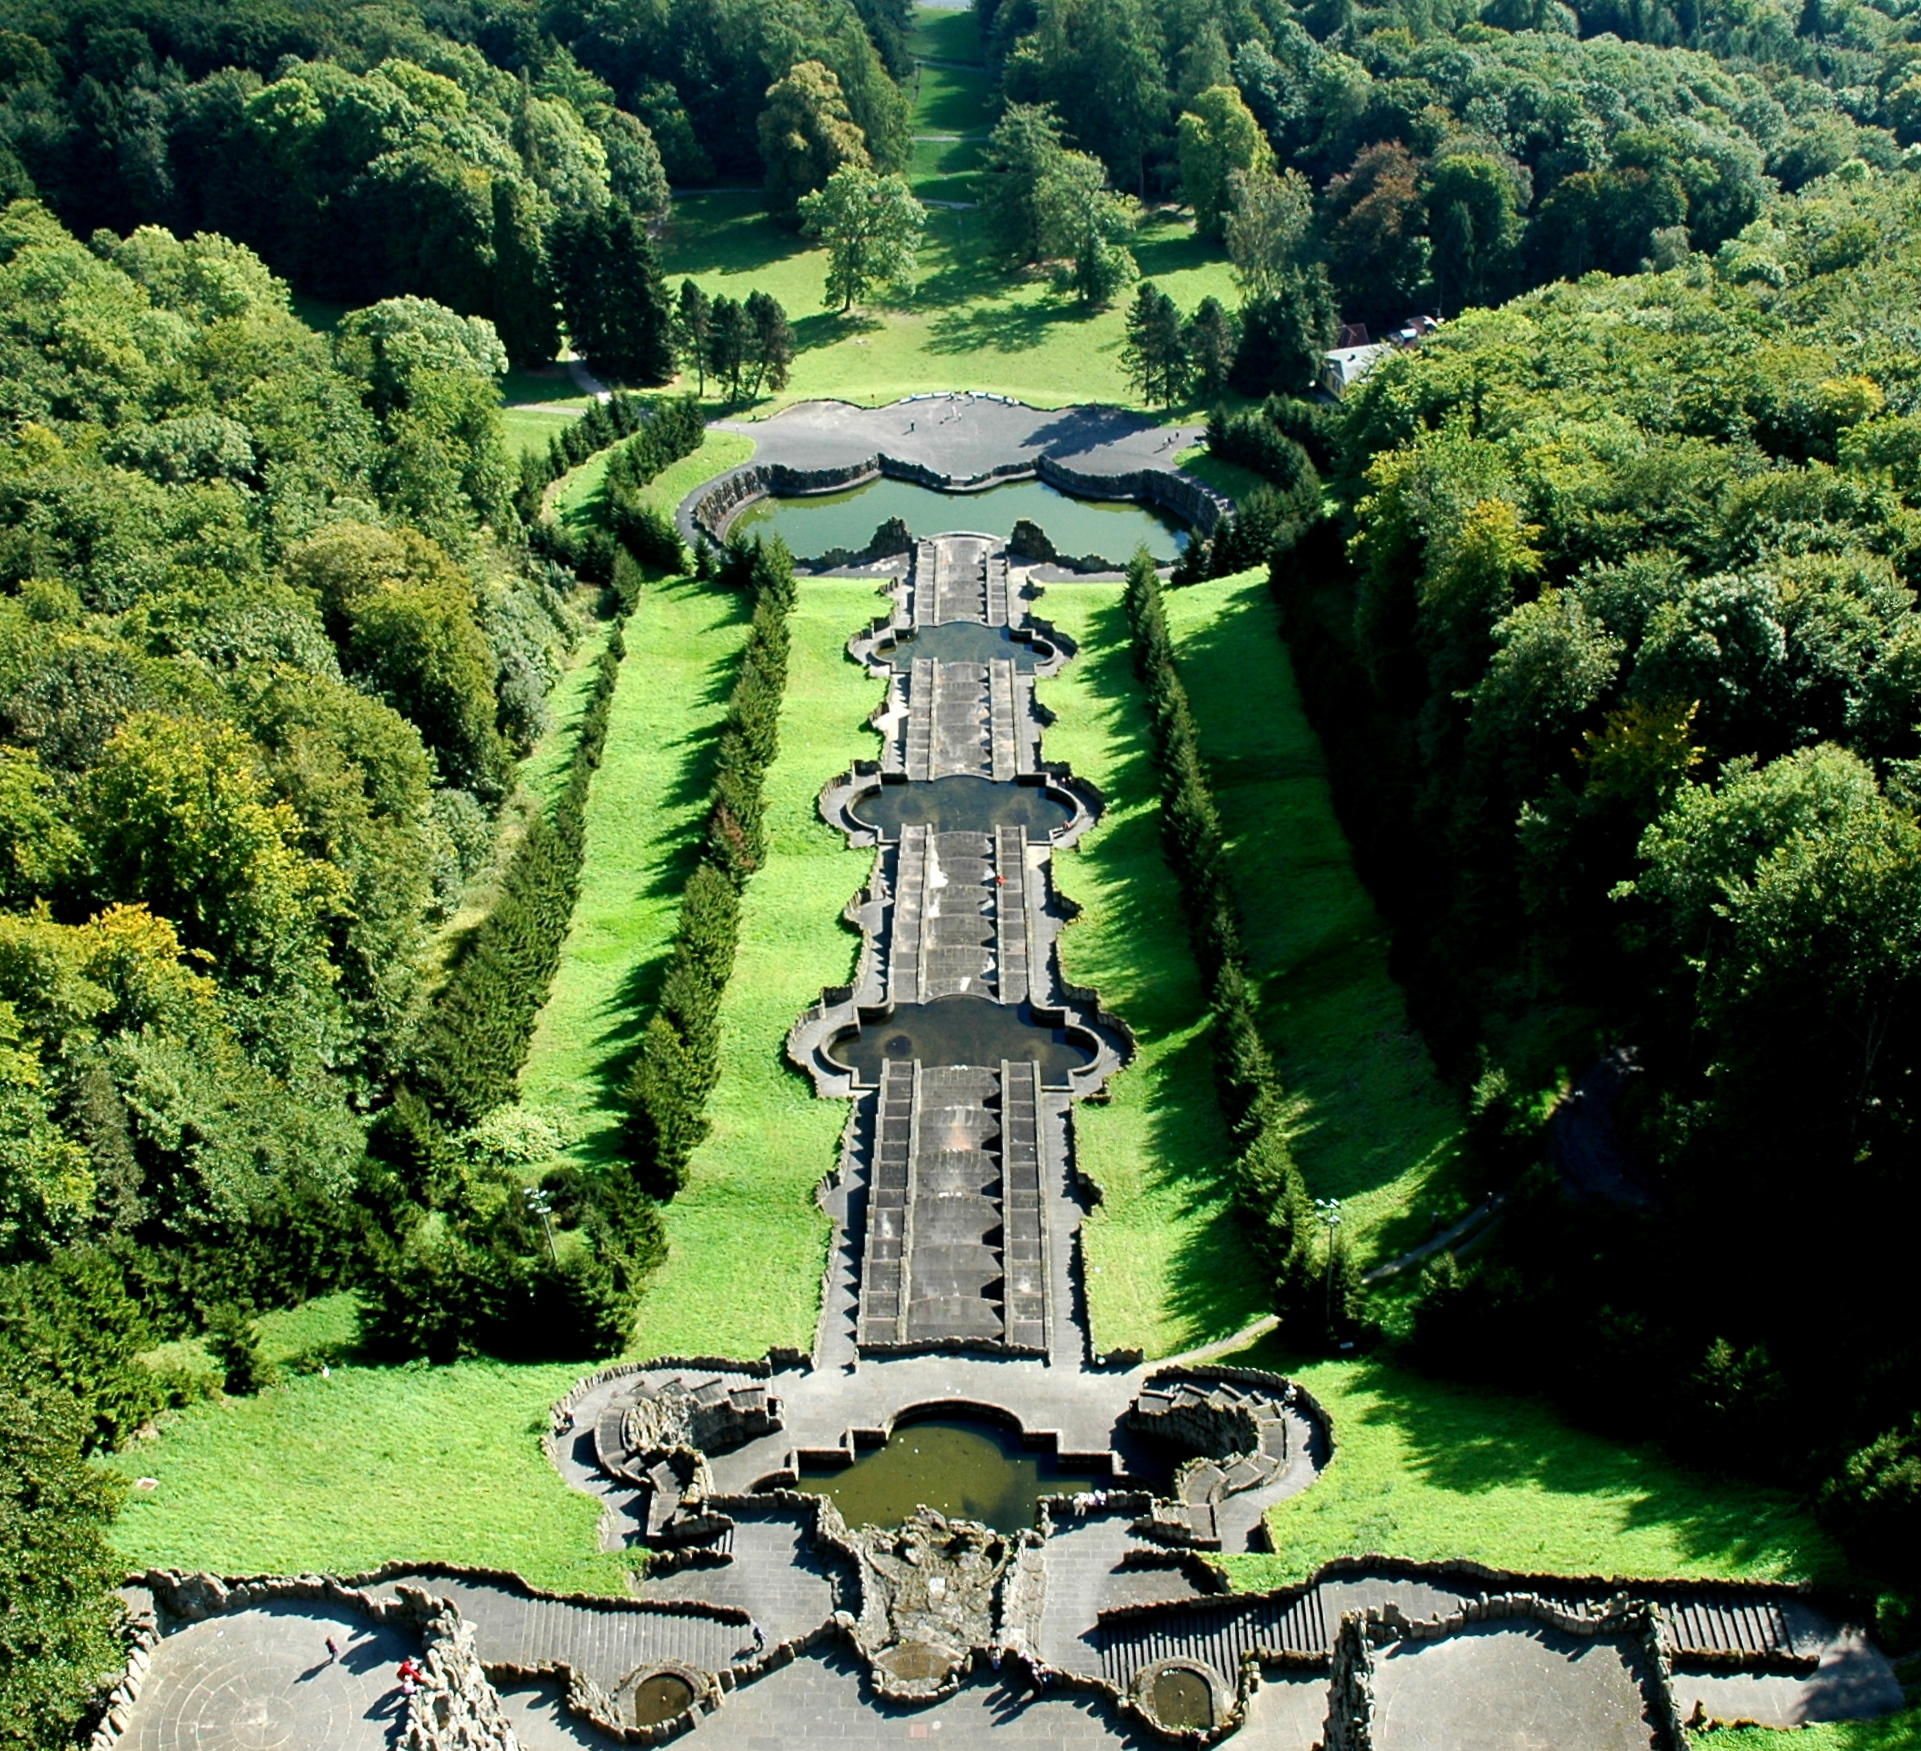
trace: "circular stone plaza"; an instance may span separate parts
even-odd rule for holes
[[[1095,1195],[1075,1169],[1075,1108],[1128,1066],[1129,1020],[1062,976],[1058,940],[1073,903],[1071,846],[1100,815],[1101,796],[1048,754],[1036,687],[1076,658],[1045,618],[1046,577],[989,534],[949,532],[857,569],[876,583],[875,620],[847,648],[871,679],[882,758],[820,773],[822,817],[874,860],[848,911],[864,938],[855,979],[794,1019],[785,1052],[819,1097],[848,1106],[840,1168],[820,1193],[834,1231],[812,1353],[665,1359],[590,1374],[553,1407],[547,1451],[566,1484],[600,1499],[602,1544],[649,1554],[631,1598],[547,1596],[506,1574],[400,1565],[354,1577],[142,1573],[125,1590],[135,1625],[130,1667],[97,1742],[164,1751],[602,1747],[686,1740],[700,1751],[927,1741],[949,1750],[1213,1744],[1271,1751],[1668,1750],[1698,1718],[1778,1724],[1876,1714],[1902,1705],[1890,1666],[1863,1636],[1792,1587],[1534,1575],[1355,1554],[1284,1590],[1230,1593],[1212,1555],[1266,1548],[1268,1510],[1336,1464],[1342,1430],[1290,1380],[1192,1355],[1152,1363],[1093,1351],[1081,1278],[1079,1229]],[[1110,409],[1032,410],[992,398],[936,395],[873,410],[812,403],[751,426],[757,454],[681,506],[682,533],[717,535],[759,495],[838,491],[883,475],[955,492],[951,522],[966,527],[968,491],[1029,474],[1085,498],[1143,501],[1206,532],[1231,506],[1172,460],[1196,438]],[[929,1432],[921,1462],[871,1474],[885,1513],[843,1515],[836,1486],[914,1441]],[[995,1466],[1051,1470],[1021,1514],[967,1508],[998,1497]]]

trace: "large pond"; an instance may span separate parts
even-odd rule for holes
[[[1038,1502],[1043,1495],[1084,1493],[1112,1480],[1110,1474],[1068,1469],[1053,1455],[1025,1451],[1017,1433],[982,1419],[947,1417],[897,1426],[888,1442],[839,1469],[802,1470],[798,1489],[831,1497],[849,1525],[902,1525],[920,1506],[930,1507],[947,1516],[974,1520],[1010,1534],[1034,1526]]]
[[[1141,544],[1162,564],[1176,559],[1188,540],[1186,527],[1156,509],[1133,502],[1077,499],[1038,480],[1017,481],[971,494],[949,494],[908,481],[883,478],[850,491],[793,498],[764,497],[746,507],[730,527],[730,532],[779,534],[794,554],[805,559],[836,549],[864,550],[881,524],[898,517],[920,538],[958,529],[1008,537],[1020,518],[1038,524],[1063,556],[1097,555],[1123,565]]]

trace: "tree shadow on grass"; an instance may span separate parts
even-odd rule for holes
[[[1269,1296],[1231,1205],[1232,1142],[1216,1098],[1210,1036],[1203,1030],[1158,1056],[1153,1105],[1145,1111],[1147,1143],[1141,1176],[1149,1193],[1172,1194],[1184,1212],[1207,1212],[1182,1226],[1167,1257],[1167,1309],[1190,1329],[1206,1336],[1227,1334],[1264,1309]],[[1109,817],[1078,858],[1106,892],[1106,965],[1075,966],[1072,976],[1094,983],[1147,1047],[1191,1027],[1203,1012],[1203,994],[1173,876],[1162,853],[1158,807]],[[1079,661],[1089,665],[1082,679],[1104,704],[1115,747],[1110,803],[1125,806],[1155,795],[1157,781],[1150,756],[1145,709],[1131,666],[1129,629],[1118,599],[1094,610]],[[1071,895],[1074,863],[1063,867],[1062,883]]]
[[[1220,249],[1184,230],[1158,236],[1137,239],[1131,246],[1143,278],[1149,279],[1218,264],[1223,256]]]
[[[1250,973],[1261,998],[1260,1020],[1288,1094],[1295,1150],[1312,1193],[1347,1198],[1367,1194],[1412,1173],[1423,1187],[1378,1231],[1376,1250],[1389,1257],[1426,1239],[1432,1220],[1466,1198],[1452,1171],[1462,1120],[1457,1101],[1436,1072],[1387,966],[1387,928],[1355,870],[1329,794],[1322,752],[1297,694],[1275,611],[1260,590],[1245,592],[1216,619],[1179,639],[1179,662],[1198,718],[1203,752],[1230,844],[1230,862],[1245,924]]]
[[[1648,1446],[1623,1444],[1573,1427],[1545,1402],[1430,1378],[1377,1360],[1357,1364],[1333,1410],[1335,1440],[1364,1465],[1371,1438],[1391,1434],[1404,1457],[1404,1480],[1394,1491],[1394,1516],[1414,1540],[1421,1540],[1422,1490],[1457,1501],[1433,1500],[1427,1546],[1448,1536],[1444,1524],[1481,1519],[1491,1540],[1504,1534],[1519,1545],[1559,1529],[1564,1515],[1552,1502],[1513,1501],[1514,1520],[1503,1524],[1497,1492],[1524,1487],[1567,1499],[1604,1497],[1612,1504],[1622,1534],[1662,1529],[1684,1563],[1699,1570],[1804,1577],[1827,1576],[1838,1559],[1833,1548],[1791,1496],[1784,1492],[1683,1469]],[[1292,1375],[1309,1359],[1271,1335],[1228,1358],[1236,1363]],[[1626,1569],[1599,1548],[1586,1566],[1607,1575]],[[1486,1547],[1457,1553],[1492,1561]]]
[[[678,202],[663,248],[666,275],[671,278],[709,273],[739,274],[763,271],[809,247],[797,233],[787,231],[767,217],[759,195],[684,195]]]
[[[945,310],[931,319],[925,350],[935,354],[966,354],[989,350],[1008,354],[1029,351],[1046,344],[1056,323],[1084,321],[1089,314],[1075,307],[1054,305],[991,303],[964,310]]]

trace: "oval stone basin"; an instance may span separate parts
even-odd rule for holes
[[[927,825],[937,832],[959,831],[989,833],[1002,826],[1026,828],[1028,838],[1039,841],[1071,824],[1076,811],[1063,797],[1041,785],[1000,782],[960,773],[926,782],[885,784],[856,798],[849,809],[854,818],[890,840],[897,839],[904,825]]]
[[[926,1067],[945,1066],[996,1067],[1003,1061],[1038,1061],[1044,1086],[1068,1087],[1072,1073],[1093,1063],[1096,1053],[1081,1034],[1035,1021],[1030,1005],[1010,1006],[968,995],[955,995],[925,1003],[900,1003],[884,1018],[843,1030],[828,1043],[826,1056],[870,1086],[880,1085],[882,1064],[886,1059],[919,1060]]]
[[[991,627],[977,621],[952,621],[922,628],[901,638],[877,655],[897,673],[909,672],[914,662],[923,658],[941,662],[967,663],[984,666],[993,660],[1011,660],[1018,672],[1030,673],[1055,654],[1052,646],[1044,641],[1016,639],[1008,627]]]

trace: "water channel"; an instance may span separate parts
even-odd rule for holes
[[[880,524],[899,517],[920,537],[959,526],[1005,539],[1022,518],[1038,523],[1062,555],[1097,555],[1121,564],[1143,543],[1158,562],[1172,562],[1187,545],[1187,530],[1174,519],[1151,507],[1128,501],[1099,501],[1076,498],[1037,480],[1020,481],[964,495],[948,494],[913,482],[883,478],[849,491],[792,498],[764,497],[741,510],[729,533],[781,535],[793,553],[804,558],[837,549],[864,549]]]

